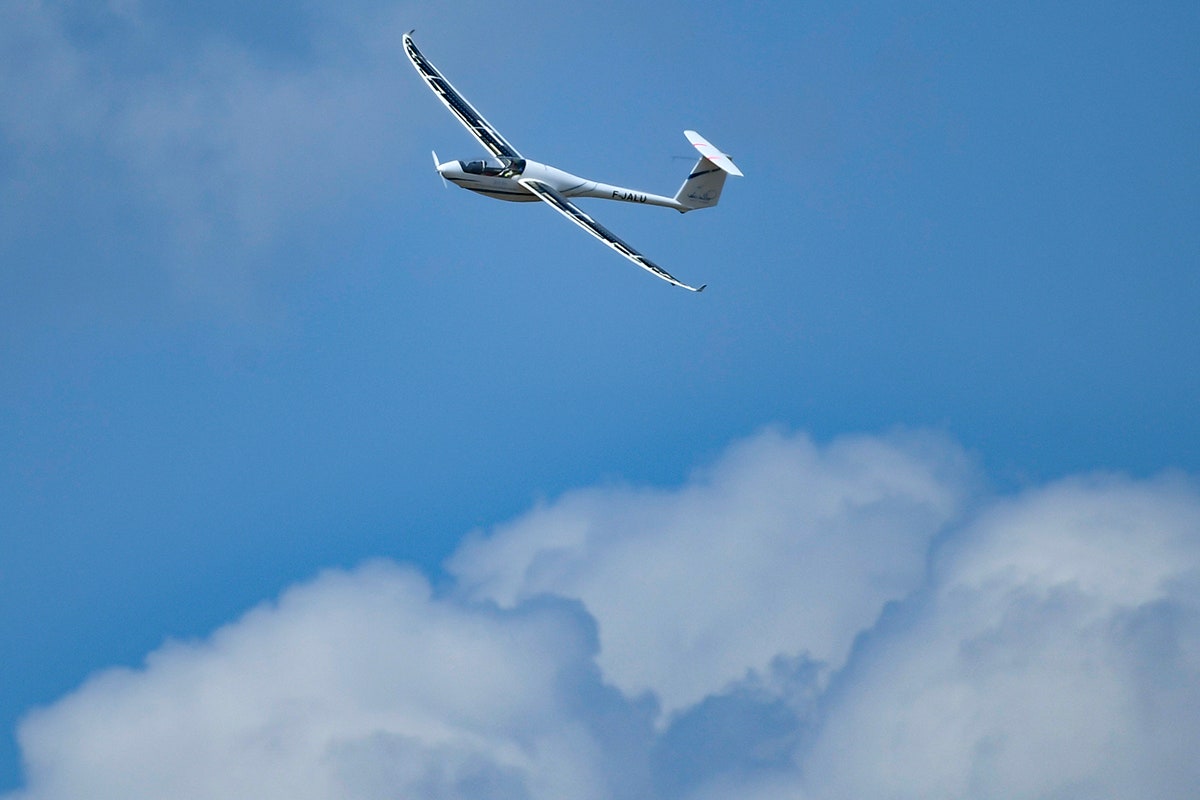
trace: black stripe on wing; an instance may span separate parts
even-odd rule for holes
[[[406,34],[403,40],[406,53],[421,76],[443,103],[494,157],[521,158],[520,154],[450,83],[423,55],[416,46],[410,36]]]
[[[593,219],[551,186],[543,182],[532,179],[520,179],[520,183],[564,215],[634,263],[670,283],[695,292],[703,291],[705,286],[696,288],[683,283],[631,247],[617,236]]]

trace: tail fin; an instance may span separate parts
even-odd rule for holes
[[[727,156],[694,131],[684,131],[689,141],[701,152],[701,157],[674,198],[683,211],[712,207],[717,204],[728,174],[742,176],[741,172]]]

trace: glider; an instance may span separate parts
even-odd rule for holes
[[[545,164],[524,158],[451,84],[416,47],[409,32],[402,37],[406,54],[429,88],[491,155],[486,160],[439,162],[434,152],[435,167],[443,178],[461,187],[489,197],[518,202],[541,200],[631,261],[667,282],[694,292],[704,291],[705,285],[696,288],[678,280],[597,222],[572,202],[573,198],[590,197],[674,208],[682,213],[717,205],[727,175],[743,176],[730,158],[694,131],[685,131],[685,135],[702,155],[673,198],[584,179]]]

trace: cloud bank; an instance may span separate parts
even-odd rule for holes
[[[198,642],[167,644],[138,669],[101,672],[72,694],[28,716],[19,728],[27,784],[7,800],[90,798],[592,798],[840,797],[1181,798],[1200,781],[1200,546],[1200,486],[1183,475],[1138,480],[1085,475],[1004,497],[988,495],[962,448],[936,435],[853,436],[818,446],[805,436],[769,431],[740,443],[678,488],[597,487],[571,493],[466,541],[448,564],[454,583],[440,592],[411,569],[384,561],[320,575]]]

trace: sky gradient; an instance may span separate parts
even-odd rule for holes
[[[0,795],[22,800],[74,797],[378,797],[402,785],[413,796],[709,798],[718,796],[1175,797],[1199,778],[1183,756],[1200,746],[1200,428],[1194,406],[1200,394],[1200,11],[1184,3],[966,9],[946,4],[607,4],[585,12],[549,3],[89,3],[0,0]],[[672,195],[693,162],[682,130],[694,129],[731,154],[746,176],[728,180],[719,208],[694,214],[592,201],[585,210],[683,281],[710,286],[700,297],[663,285],[540,205],[500,203],[440,185],[429,158],[477,158],[481,149],[423,86],[399,46],[409,28],[423,51],[523,154],[587,177]]]

